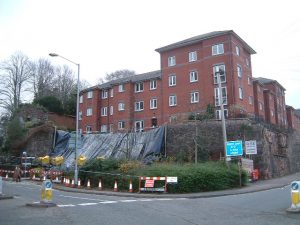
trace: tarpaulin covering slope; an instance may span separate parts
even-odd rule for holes
[[[77,150],[78,155],[86,156],[87,160],[99,157],[108,158],[125,159],[145,160],[151,156],[160,154],[161,152],[164,141],[164,127],[160,127],[146,132],[132,133],[118,133],[96,134],[86,134],[80,138],[80,143],[78,151]],[[74,163],[74,149],[66,148],[64,152],[60,154],[64,157],[63,167],[71,167]]]

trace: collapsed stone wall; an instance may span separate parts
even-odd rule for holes
[[[287,132],[286,130],[278,131],[247,119],[235,119],[226,121],[227,141],[240,140],[257,140],[257,155],[243,156],[254,160],[254,168],[259,169],[261,178],[266,179],[285,175],[293,172],[300,171],[300,132],[294,131]],[[197,147],[198,159],[203,160],[218,160],[224,157],[224,146],[221,125],[221,121],[191,121],[185,123],[173,125],[168,125],[167,132],[167,136],[166,155],[177,159],[192,162],[195,160],[195,147],[197,142]]]

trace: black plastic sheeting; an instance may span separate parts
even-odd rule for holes
[[[146,163],[152,160],[153,157],[161,154],[164,144],[165,127],[160,127],[146,132],[130,133],[117,133],[95,134],[87,134],[80,137],[79,143],[79,147],[77,151],[78,155],[84,156],[89,160],[98,157],[108,158],[140,160]],[[64,160],[63,167],[72,167],[74,164],[74,148],[69,148],[70,134],[62,131],[57,131],[57,139],[54,151],[52,152],[51,156],[63,156]]]

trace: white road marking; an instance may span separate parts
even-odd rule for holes
[[[58,196],[67,198],[80,199],[85,200],[100,201],[106,201],[101,199],[88,198],[80,197],[70,196],[64,195],[60,195]]]
[[[99,202],[99,204],[106,204],[117,203],[117,201],[106,201],[102,202]]]
[[[151,201],[155,201],[152,199],[141,199],[138,201],[146,202]]]
[[[56,205],[59,207],[75,207],[75,205],[71,204],[67,204],[69,205]]]
[[[154,200],[163,201],[167,201],[172,200],[174,199],[166,198],[159,198],[161,199],[156,199]]]
[[[124,203],[129,202],[135,202],[139,200],[120,200],[120,202],[126,202]]]
[[[99,203],[81,203],[76,205],[83,206],[88,206],[93,205],[97,205]]]

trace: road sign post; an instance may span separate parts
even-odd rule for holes
[[[51,203],[52,201],[52,182],[48,179],[44,181],[42,185],[42,202],[47,203]]]
[[[289,212],[300,212],[300,181],[293,181],[291,184],[291,203],[292,201],[291,207],[286,210]]]

